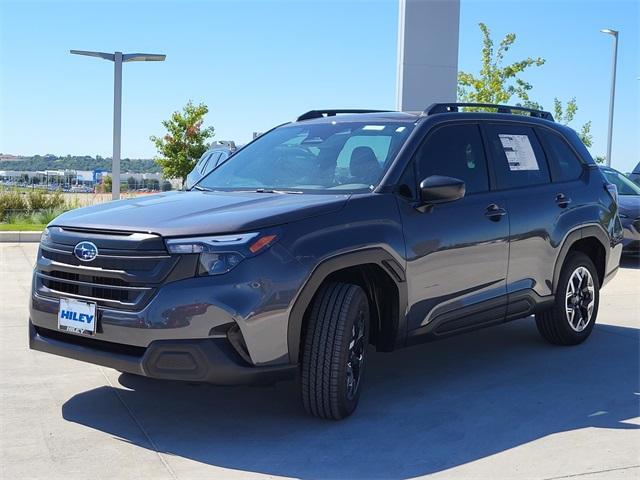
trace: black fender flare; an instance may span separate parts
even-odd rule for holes
[[[295,300],[289,316],[287,336],[287,340],[290,363],[297,364],[299,360],[302,327],[305,313],[319,287],[328,276],[337,271],[354,266],[369,264],[375,264],[380,266],[397,285],[399,296],[399,306],[396,344],[404,344],[407,328],[406,322],[407,288],[404,269],[392,254],[382,247],[374,247],[340,254],[325,259],[315,267]]]
[[[572,246],[578,241],[587,238],[595,238],[601,243],[604,248],[605,254],[605,270],[604,274],[606,277],[606,268],[609,259],[611,240],[608,234],[600,224],[590,224],[575,228],[566,235],[561,247],[555,263],[551,291],[555,294],[559,279],[560,274],[567,255]]]

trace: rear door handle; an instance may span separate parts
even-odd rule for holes
[[[496,204],[490,204],[487,208],[484,215],[494,221],[497,221],[507,214],[506,210],[500,207]]]
[[[570,204],[571,203],[571,199],[563,194],[561,193],[557,195],[556,196],[555,201],[559,207],[564,208]]]

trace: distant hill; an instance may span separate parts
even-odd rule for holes
[[[63,157],[48,154],[44,156],[37,155],[30,157],[16,157],[12,160],[0,159],[0,170],[40,171],[45,170],[88,170],[103,169],[111,172],[111,158],[84,156],[72,156],[68,155]],[[140,173],[160,173],[160,168],[152,159],[131,159],[125,158],[121,160],[121,172]]]

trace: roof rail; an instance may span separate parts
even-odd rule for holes
[[[378,113],[387,112],[390,110],[378,110],[356,109],[331,109],[329,110],[312,110],[305,113],[299,116],[296,121],[302,121],[312,119],[325,117],[334,116],[338,114],[351,114],[374,113]]]
[[[428,108],[423,111],[423,115],[430,115],[439,113],[458,112],[460,108],[468,107],[477,108],[489,108],[496,109],[498,113],[514,114],[514,112],[525,112],[529,113],[529,116],[554,121],[552,114],[546,111],[538,110],[525,107],[483,103],[433,103]]]

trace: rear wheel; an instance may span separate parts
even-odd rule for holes
[[[583,342],[590,335],[596,320],[599,303],[599,282],[596,269],[590,258],[581,252],[571,252],[567,258],[560,274],[554,305],[547,310],[536,315],[536,325],[541,335],[551,343],[559,345],[575,345]]]
[[[322,418],[340,420],[352,414],[358,404],[366,361],[369,332],[369,304],[366,294],[360,286],[346,283],[328,283],[321,288],[314,300],[306,331],[302,359],[302,373],[301,378],[302,398],[305,409],[308,413]]]

